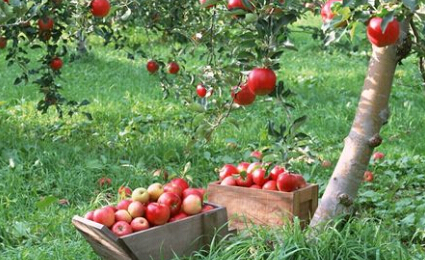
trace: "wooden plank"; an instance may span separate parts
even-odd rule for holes
[[[97,223],[78,216],[73,216],[72,223],[83,236],[92,247],[95,252],[105,260],[127,260],[136,259],[128,250],[109,229],[105,226]]]
[[[315,204],[317,208],[317,194],[318,186],[315,184],[311,184],[306,187],[293,192],[287,192],[260,190],[234,186],[222,186],[217,182],[209,184],[207,192],[208,197],[208,201],[227,207],[230,228],[243,229],[252,224],[261,225],[283,225],[292,220],[294,215],[299,216],[303,221],[308,221],[312,214],[310,213]]]
[[[161,226],[155,227],[120,238],[132,252],[136,256],[138,260],[165,259],[169,259],[174,257],[174,255],[183,256],[188,256],[194,252],[210,244],[213,237],[217,231],[220,236],[224,236],[228,233],[227,222],[227,213],[224,207],[219,207],[204,213],[195,215],[176,222],[166,224]]]
[[[292,209],[293,193],[280,192],[254,189],[232,186],[222,186],[217,183],[213,183],[208,186],[207,194],[209,203],[210,202],[227,207],[230,228],[235,228],[240,229],[246,227],[247,224],[268,225],[281,225],[287,220],[292,218]]]

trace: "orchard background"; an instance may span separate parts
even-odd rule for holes
[[[322,2],[276,1],[209,2],[201,4],[197,1],[110,1],[110,10],[91,11],[90,1],[9,1],[0,2],[0,146],[1,206],[0,239],[1,259],[96,259],[95,255],[70,222],[72,216],[118,200],[117,190],[122,185],[136,187],[163,180],[163,176],[153,176],[157,169],[166,170],[170,176],[183,176],[196,186],[204,186],[217,179],[217,169],[226,163],[257,160],[249,155],[255,150],[263,151],[265,162],[279,163],[294,171],[302,173],[308,182],[318,183],[322,195],[343,148],[343,141],[349,131],[367,71],[368,61],[379,50],[391,50],[393,45],[373,49],[366,36],[367,21],[374,16],[381,16],[387,25],[395,16],[401,23],[401,39],[409,38],[410,45],[390,81],[393,88],[390,100],[391,116],[380,134],[384,141],[374,150],[384,153],[384,158],[375,160],[370,149],[352,175],[359,184],[366,168],[374,173],[373,182],[363,182],[347,217],[334,219],[327,228],[302,230],[296,225],[273,229],[259,229],[247,236],[239,235],[214,245],[210,250],[197,252],[193,259],[424,259],[425,231],[424,183],[425,157],[422,127],[424,123],[422,12],[423,1],[386,2],[346,1],[331,6],[334,17],[324,22],[320,16]],[[255,97],[251,105],[239,106],[230,93],[234,86],[244,85],[250,70],[267,66],[277,74],[276,89],[268,95]],[[149,60],[158,61],[158,71],[149,74],[146,67]],[[167,65],[173,61],[180,65],[178,74],[171,74]],[[102,177],[111,178],[111,185],[98,185]],[[206,90],[197,91],[200,83]]]

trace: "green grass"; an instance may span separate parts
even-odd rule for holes
[[[238,120],[239,128],[226,123],[216,131],[210,143],[192,143],[188,136],[189,123],[194,114],[174,99],[163,100],[156,77],[148,75],[144,68],[145,60],[128,61],[123,53],[110,51],[95,45],[90,56],[65,65],[60,83],[64,86],[64,96],[78,100],[89,99],[92,103],[84,109],[93,114],[94,120],[89,122],[80,114],[72,118],[58,119],[54,110],[43,116],[34,107],[42,97],[33,84],[12,86],[19,69],[0,63],[0,216],[0,259],[98,259],[89,246],[71,224],[72,216],[114,201],[117,188],[125,183],[134,188],[157,180],[150,174],[157,168],[164,167],[174,175],[181,174],[185,165],[190,161],[191,167],[187,174],[191,177],[193,185],[204,186],[217,178],[214,170],[226,163],[235,163],[247,159],[251,149],[271,145],[274,141],[268,137],[265,126],[269,117],[282,123],[287,118],[280,105],[260,99],[252,106],[234,111],[231,116]],[[377,149],[385,153],[387,159],[369,166],[375,173],[375,182],[363,185],[356,206],[358,215],[342,228],[331,227],[322,233],[308,236],[312,231],[301,232],[297,226],[271,230],[260,229],[233,237],[214,245],[211,250],[196,252],[195,259],[424,259],[425,231],[425,209],[423,205],[425,186],[425,146],[423,135],[425,105],[421,79],[412,57],[397,68],[391,102],[392,115],[389,124],[383,128],[384,143]],[[367,53],[369,49],[362,45],[361,51],[350,56],[332,46],[326,50],[303,34],[294,34],[293,42],[304,46],[300,52],[286,52],[282,58],[284,64],[278,75],[296,95],[289,99],[296,107],[291,118],[306,114],[309,119],[301,129],[311,136],[310,149],[315,156],[313,164],[295,163],[294,169],[302,172],[308,181],[319,183],[322,192],[333,169],[320,167],[320,160],[327,159],[335,165],[352,121],[367,68]],[[67,206],[56,203],[43,205],[38,202],[49,196],[70,201]],[[98,178],[108,175],[113,181],[112,187],[100,190],[97,184]],[[4,60],[4,54],[0,52],[0,60]],[[314,20],[302,24],[314,24]],[[229,141],[237,145],[229,147]],[[30,53],[34,57],[40,54]]]

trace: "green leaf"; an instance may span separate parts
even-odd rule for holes
[[[304,124],[307,119],[307,117],[305,114],[304,116],[297,118],[293,123],[291,127],[291,133],[293,133],[297,131],[302,124]]]
[[[238,53],[237,57],[239,58],[237,59],[246,59],[255,60],[256,58],[256,56],[250,52],[246,51],[240,51],[242,52]]]
[[[56,203],[59,199],[52,195],[49,195],[40,201],[36,202],[36,207],[41,210],[46,208],[54,203]]]
[[[403,0],[403,4],[413,12],[416,10],[417,2],[416,0]]]
[[[203,106],[201,104],[197,103],[192,103],[188,105],[188,108],[193,111],[196,112],[204,112],[205,110]]]
[[[183,174],[184,176],[191,168],[191,162],[187,162],[185,166],[184,165]]]
[[[400,221],[403,224],[408,226],[412,226],[414,224],[415,220],[415,214],[413,213],[411,213],[408,215]]]
[[[389,12],[385,17],[384,16],[381,24],[382,33],[385,33],[385,31],[389,22],[391,22],[394,18],[394,14],[393,12]]]

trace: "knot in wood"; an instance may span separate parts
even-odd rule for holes
[[[353,201],[349,195],[345,193],[342,194],[338,196],[339,202],[342,205],[346,207],[350,207],[353,203]]]
[[[370,138],[368,142],[370,147],[374,148],[378,146],[382,143],[382,139],[379,134],[376,134]]]

